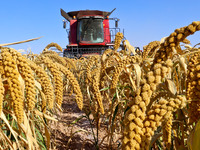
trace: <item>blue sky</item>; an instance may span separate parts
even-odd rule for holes
[[[200,21],[200,1],[196,0],[159,0],[112,0],[43,0],[1,0],[0,17],[0,44],[14,42],[42,36],[44,37],[39,40],[22,44],[10,46],[16,49],[27,49],[31,48],[32,52],[37,54],[41,52],[48,43],[55,42],[64,48],[68,43],[67,34],[63,26],[62,20],[64,19],[60,14],[60,8],[64,9],[66,12],[71,11],[90,9],[91,10],[97,10],[110,11],[115,8],[117,8],[110,17],[116,17],[120,19],[119,23],[119,27],[125,30],[125,36],[133,46],[138,46],[142,49],[143,46],[154,40],[159,40],[163,37],[170,35],[175,29],[188,25],[193,21]],[[191,42],[194,45],[200,42],[200,34],[198,32],[188,38]]]

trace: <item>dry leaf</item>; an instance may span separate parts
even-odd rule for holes
[[[177,91],[176,86],[172,80],[166,79],[165,84],[167,88],[170,92],[171,94],[176,95]]]

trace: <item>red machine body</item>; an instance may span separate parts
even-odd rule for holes
[[[75,46],[76,45],[77,47],[77,20],[71,20],[70,23],[70,33],[68,39],[69,37],[69,45],[74,45]]]
[[[80,41],[79,45],[104,45],[109,44],[111,43],[111,39],[109,27],[109,19],[105,19],[103,22],[104,39],[104,42],[100,43],[81,43]],[[69,45],[67,46],[76,46],[78,45],[77,40],[77,21],[78,20],[74,19],[70,21],[70,28],[69,41]]]
[[[98,55],[103,53],[103,51],[109,48],[114,45],[114,38],[116,33],[121,31],[120,30],[117,26],[118,22],[115,28],[110,28],[109,21],[110,20],[115,20],[115,23],[119,21],[119,19],[115,18],[109,18],[109,16],[115,9],[111,12],[100,11],[96,10],[88,10],[74,11],[66,13],[61,8],[61,14],[64,18],[70,22],[70,28],[66,30],[68,33],[69,43],[64,51],[64,56],[71,57],[79,57],[91,55],[98,54]],[[66,26],[66,20],[63,25]]]

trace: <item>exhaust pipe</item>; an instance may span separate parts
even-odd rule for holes
[[[108,15],[109,16],[117,9],[115,8],[105,16],[106,19]]]
[[[64,18],[70,22],[71,19],[72,21],[72,17],[71,17],[62,9],[60,9],[61,13],[61,14]]]

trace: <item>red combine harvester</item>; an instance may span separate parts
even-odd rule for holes
[[[107,49],[113,47],[114,43],[115,33],[120,32],[120,28],[118,28],[118,23],[119,19],[117,18],[109,18],[110,14],[116,9],[114,9],[110,12],[101,11],[97,10],[88,10],[72,11],[67,13],[63,10],[61,8],[61,14],[66,20],[63,21],[63,27],[66,28],[66,22],[69,21],[70,23],[70,29],[67,29],[68,36],[69,40],[69,43],[64,51],[63,56],[66,57],[72,58],[77,57],[77,58],[90,56],[91,55],[100,55]],[[109,24],[109,20],[114,20],[115,22],[115,28],[110,28]]]

